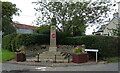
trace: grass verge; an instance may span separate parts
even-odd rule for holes
[[[113,57],[111,58],[107,58],[106,61],[109,62],[120,62],[120,58],[118,57]]]
[[[11,52],[5,49],[2,49],[2,51],[0,51],[0,62],[2,62],[10,60],[14,58],[15,56],[14,52]]]

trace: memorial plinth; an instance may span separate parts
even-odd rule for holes
[[[50,51],[54,52],[57,52],[56,41],[56,27],[55,26],[51,26],[51,30],[50,39],[50,44],[49,51],[52,52]]]
[[[56,42],[56,27],[52,25],[51,27],[50,38],[50,46],[48,51],[44,52],[41,54],[40,55],[40,60],[46,61],[50,60],[48,61],[54,61],[59,62],[57,61],[61,62],[59,61],[63,62],[65,60],[64,57],[65,59],[64,55],[63,57],[61,53],[57,51]]]

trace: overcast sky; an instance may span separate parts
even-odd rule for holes
[[[13,16],[13,21],[17,21],[20,22],[21,24],[26,24],[26,25],[35,25],[32,23],[34,20],[36,20],[35,11],[34,8],[35,8],[35,4],[32,4],[32,2],[38,1],[38,0],[2,0],[2,1],[9,1],[9,2],[12,2],[13,4],[16,4],[16,7],[18,8],[23,12],[20,13],[20,16]],[[87,28],[86,34],[91,34],[93,30],[95,27],[94,25],[91,29],[89,29]],[[114,0],[108,0],[108,1],[115,2]],[[43,0],[42,1],[43,1]],[[68,1],[68,0],[67,0]],[[92,0],[93,1],[93,0]],[[118,1],[118,0],[117,0]],[[120,1],[120,0],[119,0]]]
[[[22,12],[20,12],[20,16],[13,16],[13,21],[17,21],[21,23],[22,24],[32,25],[33,20],[35,20],[36,19],[35,14],[35,10],[34,9],[35,5],[31,3],[34,1],[38,1],[36,0],[1,0],[4,1],[8,1],[14,3],[12,4],[16,4],[16,7],[20,9]]]

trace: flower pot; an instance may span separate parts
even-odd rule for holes
[[[72,62],[77,63],[83,63],[88,62],[88,58],[89,60],[88,54],[72,54]]]
[[[26,61],[26,59],[25,54],[21,53],[16,53],[16,60],[17,62],[21,62]]]

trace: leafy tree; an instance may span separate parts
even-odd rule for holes
[[[100,17],[107,17],[107,11],[109,11],[108,5],[107,7],[105,3],[106,2],[91,2],[93,3],[89,2],[69,2],[71,3],[63,2],[64,3],[60,2],[53,2],[45,3],[39,1],[37,2],[32,2],[39,6],[34,9],[40,13],[41,11],[41,13],[38,17],[36,21],[36,24],[52,24],[56,22],[56,26],[58,30],[63,32],[67,32],[69,31],[70,33],[77,34],[78,31],[82,31],[78,28],[82,27],[86,27],[86,24],[95,23],[99,23],[103,21],[103,18]],[[85,30],[85,28],[81,30],[84,32]],[[61,26],[61,27],[58,26],[62,25]],[[54,22],[53,20],[54,17]],[[41,15],[42,13],[42,17]]]
[[[40,34],[50,34],[50,25],[42,25],[36,29],[36,32]]]
[[[19,15],[18,11],[19,12],[20,11],[17,7],[16,9],[16,5],[11,3],[12,2],[4,2],[0,1],[1,4],[2,2],[2,31],[4,32],[4,36],[5,35],[13,33],[16,33],[16,30],[12,23],[13,23],[12,18],[13,15]]]

